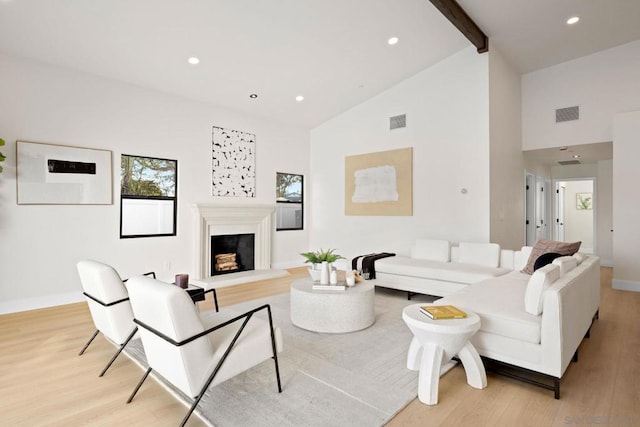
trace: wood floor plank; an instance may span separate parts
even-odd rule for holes
[[[115,351],[115,347],[99,336],[83,356],[76,355],[95,330],[86,303],[68,305],[0,316],[0,426],[70,426],[81,425],[104,426],[122,425],[133,426],[176,426],[187,409],[154,380],[147,380],[130,406],[124,403],[142,374],[142,370],[127,357],[120,357],[102,379],[98,374]],[[488,374],[488,388],[477,391],[467,385],[463,368],[458,366],[441,378],[438,405],[430,406],[414,400],[389,422],[388,426],[465,426],[542,425],[595,424],[640,425],[640,321],[637,315],[640,310],[640,293],[612,290],[611,285],[611,268],[601,268],[601,320],[595,320],[590,337],[580,345],[579,362],[571,364],[562,382],[561,400],[554,400],[553,392],[492,374]],[[291,276],[219,289],[218,298],[221,307],[289,291],[290,281],[307,275],[306,268],[290,269]],[[212,295],[208,293],[206,301],[199,303],[200,311],[213,309]],[[190,427],[205,425],[194,417],[189,423]]]

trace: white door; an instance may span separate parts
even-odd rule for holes
[[[536,175],[535,180],[535,224],[536,228],[535,232],[536,240],[543,238],[547,238],[548,234],[547,232],[546,215],[546,205],[545,200],[546,196],[545,191],[545,178]]]
[[[565,208],[564,204],[565,196],[565,186],[564,182],[556,182],[555,207],[556,214],[555,217],[555,240],[564,242],[564,222],[565,218],[564,214]]]
[[[525,202],[526,206],[525,211],[525,228],[526,232],[525,241],[527,246],[533,246],[536,241],[536,233],[535,214],[536,210],[535,195],[535,176],[529,173],[525,174]]]

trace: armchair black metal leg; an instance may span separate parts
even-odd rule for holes
[[[150,366],[146,371],[142,378],[130,396],[126,403],[129,404],[133,399],[136,394],[146,379],[152,370]]]
[[[89,340],[85,345],[78,355],[82,355],[88,347],[98,334],[100,332],[97,329]]]
[[[270,306],[268,305],[267,307],[269,319],[271,338],[273,355],[273,359],[275,364],[276,375],[277,379],[278,391],[280,393],[282,392],[280,376],[279,371],[279,366],[278,362],[276,345],[275,340],[275,336],[272,318]]]
[[[212,289],[213,293],[214,303],[216,312],[219,312],[219,308],[218,303],[216,290],[214,289]]]
[[[122,344],[114,355],[99,375],[99,377],[102,377],[113,363],[123,350],[124,348],[134,336],[138,329],[136,326],[134,329],[126,339],[124,343]]]
[[[231,342],[228,346],[225,352],[209,377],[203,386],[200,392],[194,401],[188,412],[183,419],[179,427],[183,427],[186,423],[188,419],[193,412],[204,395],[209,386],[212,382],[216,375],[237,341],[240,335],[251,318],[254,313],[250,313],[246,318],[240,328],[235,335]]]

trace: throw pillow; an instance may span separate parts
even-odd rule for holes
[[[540,268],[551,263],[557,258],[562,257],[563,255],[553,252],[549,252],[542,255],[537,258],[534,264],[534,269],[533,267],[534,272]]]
[[[578,251],[581,245],[581,241],[570,243],[561,242],[544,239],[539,239],[536,243],[532,250],[526,266],[521,272],[528,274],[532,274],[534,270],[535,261],[543,254],[551,252],[558,253],[562,255],[572,255]]]

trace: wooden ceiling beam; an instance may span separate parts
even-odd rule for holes
[[[468,15],[456,0],[430,0],[433,5],[476,47],[478,53],[486,53],[489,49],[488,38],[483,32]]]

